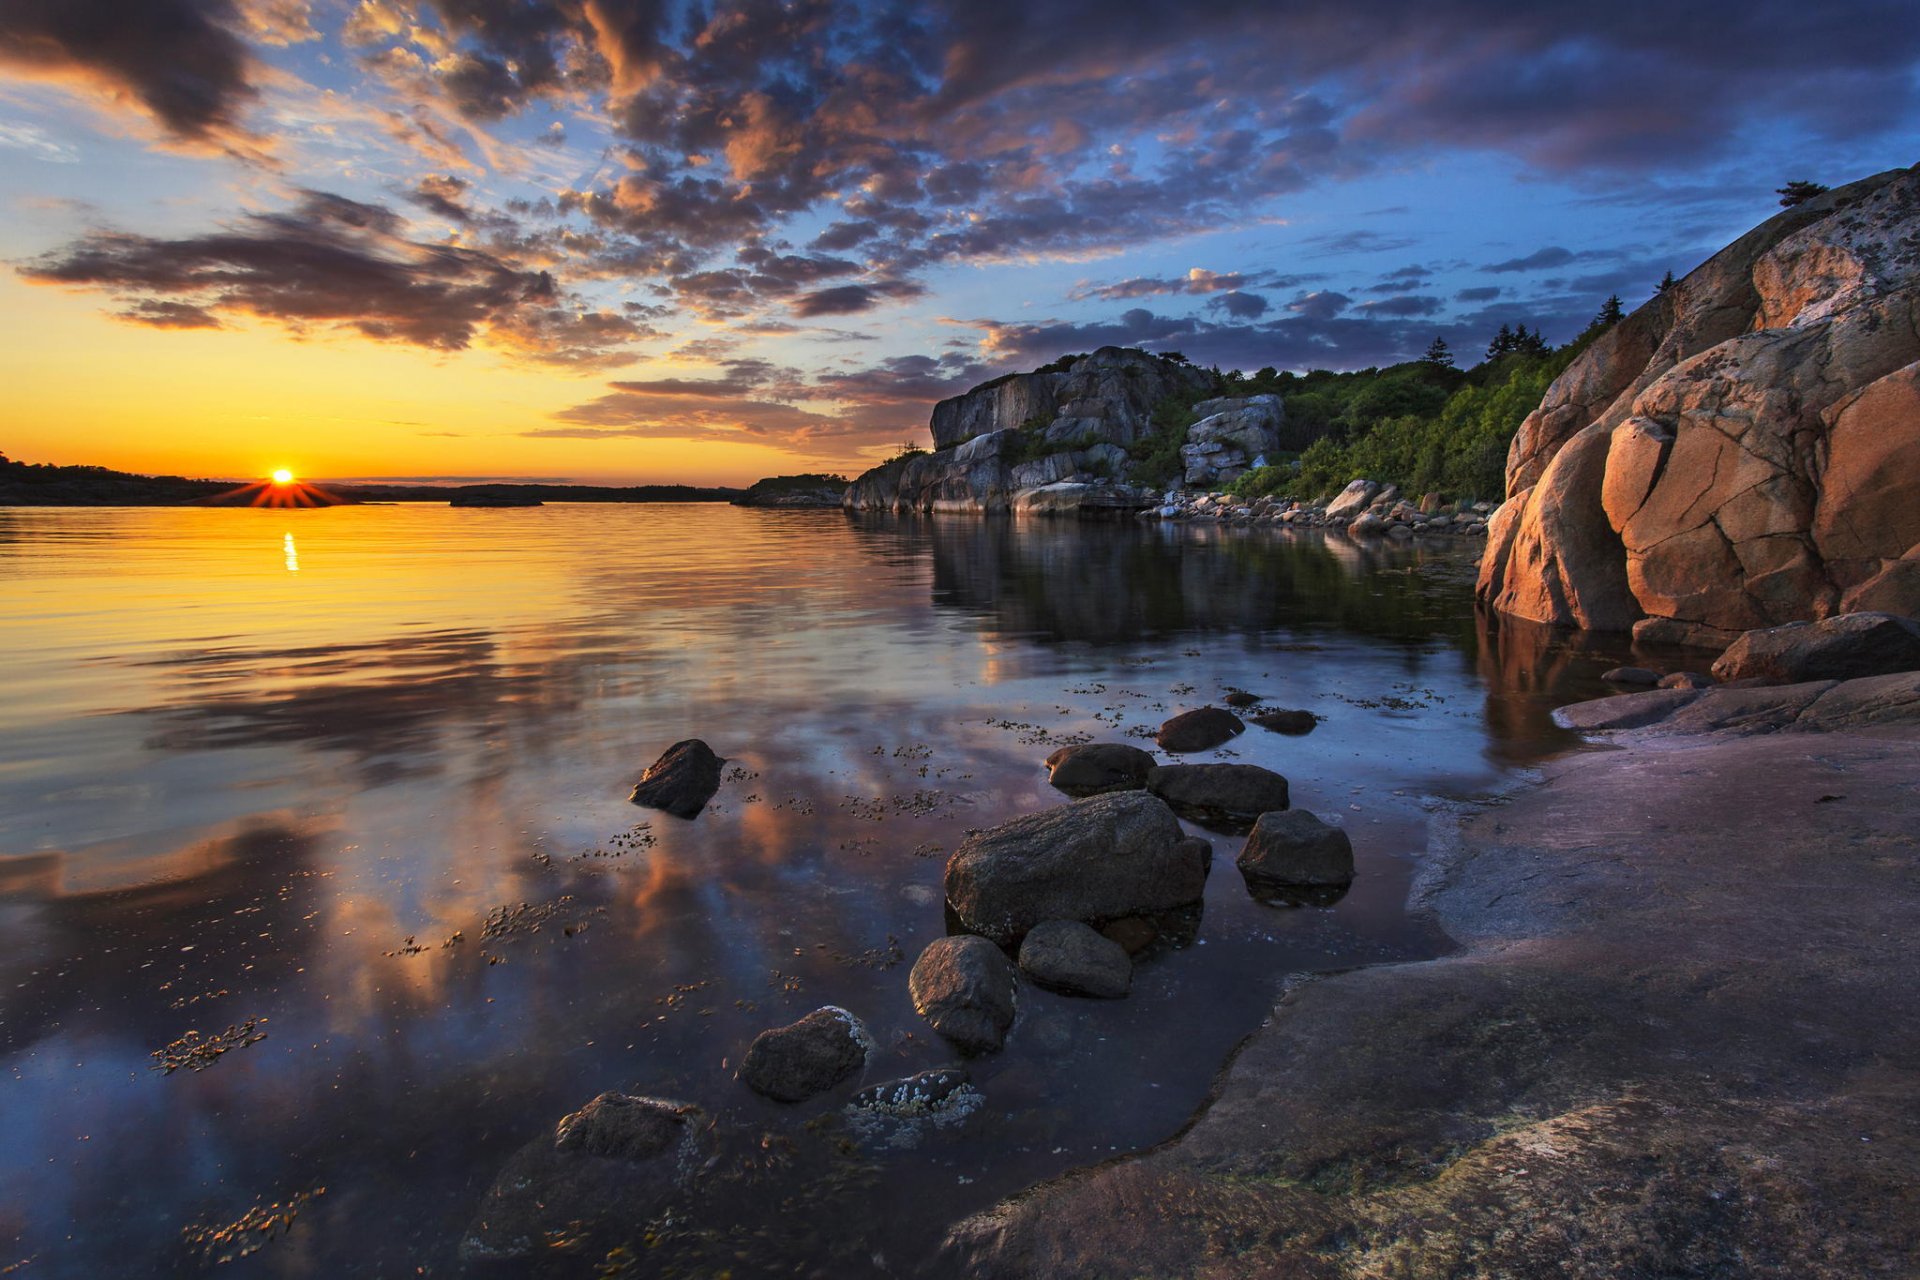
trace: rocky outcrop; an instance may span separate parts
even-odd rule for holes
[[[947,902],[965,928],[1006,946],[1015,944],[1033,927],[1047,920],[1068,919],[1097,924],[1125,917],[1173,910],[1202,900],[1209,852],[1206,842],[1185,838],[1175,814],[1161,800],[1137,791],[1097,796],[1013,820],[967,837],[946,864],[944,885]]]
[[[1187,442],[1180,450],[1186,485],[1212,487],[1228,484],[1255,466],[1263,466],[1279,446],[1279,430],[1286,420],[1283,402],[1279,396],[1266,394],[1245,398],[1228,398],[1205,401],[1193,407],[1198,418],[1188,430]]]
[[[756,482],[743,494],[733,500],[733,505],[766,508],[826,508],[841,507],[848,486],[844,477],[817,473],[765,478]]]
[[[1633,629],[1644,639],[1725,645],[1742,631],[1866,608],[1920,612],[1920,171],[1898,170],[1853,184],[1786,211],[1745,236],[1599,339],[1565,371],[1515,437],[1508,460],[1508,502],[1491,526],[1478,591],[1493,608],[1531,620],[1603,630]]]
[[[1920,626],[1910,619],[1882,613],[1857,613],[1837,616],[1815,623],[1796,623],[1744,633],[1713,665],[1713,674],[1725,681],[1760,679],[1783,683],[1825,679],[1847,679],[1920,670]]]
[[[681,818],[691,819],[699,814],[719,787],[723,758],[717,756],[703,740],[691,739],[675,743],[645,772],[630,794],[630,803],[663,810]]]
[[[1153,408],[1162,398],[1196,399],[1212,387],[1212,376],[1196,367],[1135,349],[1104,347],[1089,355],[1070,358],[1044,370],[1000,378],[934,405],[930,425],[936,449],[945,449],[978,436],[1039,422],[1053,439],[1063,441],[1091,437],[1122,446],[1150,433]]]

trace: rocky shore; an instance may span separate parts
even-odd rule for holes
[[[1140,518],[1238,525],[1278,525],[1302,528],[1337,528],[1356,536],[1405,539],[1417,536],[1484,536],[1497,508],[1489,502],[1449,503],[1434,493],[1412,502],[1402,496],[1397,486],[1357,479],[1332,500],[1299,501],[1276,497],[1261,497],[1248,502],[1224,492],[1169,491],[1158,504],[1142,511]]]
[[[969,1277],[1743,1276],[1799,1279],[1909,1274],[1920,1249],[1920,967],[1910,943],[1920,923],[1920,866],[1912,837],[1920,812],[1912,765],[1920,738],[1920,673],[1827,683],[1816,697],[1794,688],[1659,691],[1574,708],[1574,723],[1646,698],[1725,713],[1609,734],[1610,752],[1574,754],[1504,801],[1436,817],[1415,897],[1461,948],[1431,963],[1369,968],[1295,985],[1223,1073],[1212,1100],[1187,1131],[1166,1145],[1040,1186],[952,1229],[938,1270]],[[1760,718],[1736,714],[1757,698],[1798,711]]]

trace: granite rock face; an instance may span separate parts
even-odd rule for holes
[[[1039,419],[1066,439],[1070,434],[1089,433],[1121,446],[1150,432],[1153,407],[1163,398],[1197,397],[1213,385],[1210,375],[1196,367],[1130,348],[1104,347],[1059,369],[1014,375],[988,383],[934,405],[930,425],[936,449],[945,449],[983,434],[1016,428]]]
[[[1187,443],[1180,449],[1186,485],[1196,487],[1216,487],[1228,484],[1276,452],[1280,444],[1279,430],[1285,421],[1285,408],[1279,395],[1264,394],[1245,398],[1230,398],[1205,401],[1193,407],[1198,419],[1189,429]]]
[[[1911,619],[1883,613],[1856,613],[1835,616],[1816,623],[1796,623],[1744,633],[1713,665],[1713,674],[1723,681],[1759,679],[1786,683],[1825,679],[1840,680],[1920,670],[1920,626]]]
[[[1478,592],[1493,608],[1531,620],[1598,630],[1634,630],[1645,639],[1723,645],[1743,631],[1863,609],[1920,612],[1920,171],[1896,169],[1782,211],[1606,333],[1561,375],[1515,437],[1508,459],[1508,501],[1490,529]]]

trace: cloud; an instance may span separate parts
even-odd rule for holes
[[[1360,304],[1358,310],[1370,316],[1427,316],[1439,313],[1444,305],[1440,298],[1426,295],[1404,294],[1387,298],[1368,301]]]
[[[1456,292],[1455,297],[1456,301],[1465,302],[1486,302],[1498,298],[1504,292],[1500,286],[1478,286],[1462,289]]]
[[[887,281],[868,284],[845,285],[821,290],[801,296],[792,307],[793,314],[803,318],[860,313],[871,309],[886,301],[919,296],[927,292],[923,286],[904,281]]]
[[[1285,307],[1288,311],[1311,319],[1320,320],[1330,319],[1344,311],[1352,304],[1352,298],[1344,294],[1327,289],[1298,296]]]
[[[1270,303],[1263,295],[1233,290],[1219,295],[1208,302],[1208,308],[1222,311],[1237,319],[1251,319],[1259,317],[1268,311]]]
[[[446,351],[465,349],[479,339],[512,355],[553,364],[592,365],[625,358],[623,347],[653,332],[629,313],[590,308],[566,296],[546,271],[528,270],[480,250],[407,238],[405,220],[386,207],[310,190],[288,211],[249,215],[220,232],[171,240],[109,230],[95,232],[18,268],[33,283],[103,290],[126,302],[124,317],[147,323],[243,315],[275,322],[298,332],[317,327],[349,330],[369,338]]]
[[[1067,296],[1072,301],[1095,300],[1113,301],[1160,295],[1183,294],[1207,294],[1240,289],[1247,285],[1248,277],[1240,273],[1218,273],[1197,267],[1178,277],[1136,277],[1104,284],[1080,283]]]

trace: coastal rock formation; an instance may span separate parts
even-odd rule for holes
[[[1092,354],[1068,359],[1036,372],[1005,376],[934,405],[930,425],[936,449],[945,449],[982,435],[1040,422],[1061,440],[1087,433],[1122,446],[1150,432],[1153,408],[1162,398],[1194,398],[1212,387],[1212,377],[1194,366],[1132,349],[1105,346]]]
[[[914,1008],[945,1038],[964,1054],[984,1054],[998,1051],[1015,1016],[1017,983],[1012,965],[1000,948],[986,938],[968,934],[937,939],[924,950],[910,973],[909,986]]]
[[[786,1026],[763,1031],[751,1043],[742,1062],[740,1076],[754,1091],[780,1102],[799,1102],[832,1088],[864,1066],[873,1042],[859,1020],[845,1009],[827,1005]]]
[[[1743,631],[1867,608],[1920,613],[1920,171],[1898,169],[1822,195],[1776,215],[1603,335],[1561,375],[1515,437],[1508,459],[1508,501],[1491,524],[1478,592],[1495,609],[1533,620],[1600,630],[1634,630],[1642,639],[1723,645]]]
[[[1049,771],[1049,781],[1056,788],[1072,796],[1083,797],[1114,791],[1142,789],[1155,760],[1147,751],[1121,743],[1090,743],[1062,747],[1048,756],[1045,763]]]
[[[1180,450],[1186,485],[1213,487],[1228,484],[1254,466],[1265,465],[1266,458],[1279,448],[1279,429],[1285,421],[1284,406],[1279,395],[1266,394],[1243,398],[1227,398],[1204,401],[1192,409],[1199,419],[1189,428],[1187,442]]]
[[[1019,949],[1019,968],[1041,986],[1066,994],[1113,999],[1128,995],[1133,968],[1125,947],[1078,921],[1053,920],[1041,923],[1028,932]]]
[[[1162,765],[1152,768],[1145,783],[1149,791],[1163,800],[1181,816],[1204,825],[1231,831],[1245,831],[1264,813],[1288,808],[1289,792],[1287,778],[1261,766],[1247,764],[1207,763]]]
[[[756,482],[743,494],[734,500],[734,505],[767,508],[834,508],[842,505],[848,483],[843,476],[813,473],[787,476],[769,477]]]
[[[944,882],[946,900],[965,928],[1003,945],[1014,945],[1033,927],[1047,920],[1068,919],[1094,923],[1176,909],[1202,900],[1209,852],[1206,842],[1185,838],[1175,815],[1162,800],[1141,792],[1120,792],[1086,799],[1013,820],[967,837],[946,864]]]
[[[724,758],[718,757],[703,740],[691,739],[675,743],[644,773],[629,797],[631,803],[662,810],[682,818],[691,819],[699,814],[718,789]]]
[[[1920,627],[1913,620],[1882,613],[1856,613],[1837,616],[1815,623],[1796,623],[1743,633],[1713,665],[1713,674],[1724,681],[1760,679],[1783,682],[1864,677],[1920,669]]]

